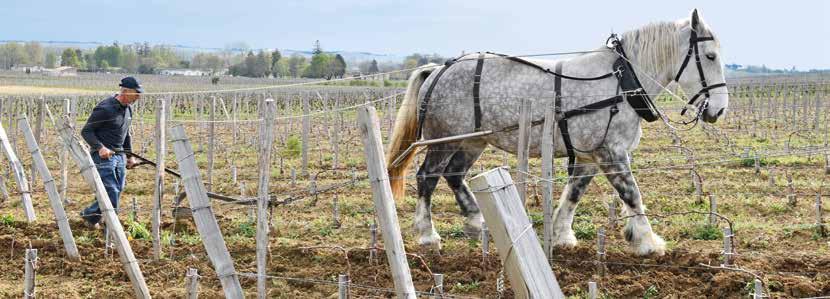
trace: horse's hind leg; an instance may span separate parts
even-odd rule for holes
[[[423,246],[432,247],[436,249],[440,249],[440,238],[433,225],[431,217],[431,197],[441,176],[449,161],[458,148],[458,144],[442,144],[430,146],[427,150],[426,156],[417,174],[417,179],[418,199],[416,205],[414,224],[415,229],[418,235],[418,243]]]
[[[462,147],[452,157],[444,172],[443,176],[454,193],[458,205],[462,215],[466,217],[464,229],[465,234],[471,238],[475,238],[479,236],[481,229],[483,219],[475,198],[464,180],[467,173],[470,168],[478,159],[486,147],[487,143],[469,143],[465,142]]]
[[[573,173],[570,177],[560,197],[559,203],[554,213],[554,234],[553,245],[558,246],[574,246],[578,243],[572,228],[575,210],[580,198],[583,194],[597,171],[597,167],[588,161],[578,160],[575,164]]]
[[[597,154],[597,159],[600,160],[600,165],[608,180],[616,190],[623,201],[626,205],[626,214],[633,217],[628,219],[624,232],[625,237],[634,251],[638,255],[648,255],[653,253],[659,255],[664,254],[665,248],[665,243],[663,239],[652,231],[652,228],[645,214],[645,207],[642,201],[640,192],[634,177],[630,170],[627,153],[621,152],[603,151]]]

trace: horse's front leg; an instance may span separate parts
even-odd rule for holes
[[[626,206],[625,212],[626,216],[630,216],[624,229],[624,235],[635,254],[642,256],[652,254],[663,255],[665,251],[665,242],[661,237],[654,233],[650,224],[645,214],[645,207],[642,201],[640,192],[635,179],[631,172],[627,152],[623,151],[597,151],[596,156],[602,170],[605,174],[608,180],[613,186]]]
[[[559,204],[554,212],[554,230],[553,245],[570,247],[575,246],[577,242],[572,226],[575,210],[580,198],[597,171],[597,167],[589,161],[577,160],[573,173],[570,177],[560,197]]]

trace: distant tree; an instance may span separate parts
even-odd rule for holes
[[[379,70],[377,61],[374,59],[373,59],[370,65],[368,70],[369,74],[372,74],[379,73]]]
[[[84,69],[89,70],[96,70],[97,68],[98,67],[94,58],[94,54],[92,53],[87,53],[83,55],[84,61],[85,64]]]
[[[220,70],[224,67],[224,62],[221,57],[215,54],[211,53],[199,53],[194,56],[190,62],[190,67],[193,68],[205,70],[209,70],[211,74],[214,74]]]
[[[341,78],[345,75],[347,66],[346,67],[346,63],[344,59],[340,54],[336,54],[332,62],[332,72],[334,76],[334,77]]]
[[[291,76],[290,71],[289,73],[288,61],[291,59],[282,59],[272,66],[272,75],[276,78],[286,77]]]
[[[101,70],[106,71],[110,68],[110,66],[107,60],[102,60],[99,66]]]
[[[333,77],[331,66],[332,56],[324,53],[320,53],[314,55],[308,68],[304,71],[302,76],[308,78],[326,78],[330,79],[332,75]]]
[[[280,76],[285,75],[280,69],[280,59],[282,59],[282,53],[280,53],[280,50],[274,49],[274,52],[271,52],[271,73],[275,78]]]
[[[121,67],[128,72],[133,73],[139,71],[139,66],[144,64],[140,64],[139,57],[135,50],[131,47],[124,47],[124,49],[120,52],[120,56],[117,61],[120,61],[120,67]],[[152,69],[151,71],[148,73],[152,73]],[[146,65],[144,68],[147,69]]]
[[[271,73],[271,60],[270,53],[261,50],[257,53],[255,63],[250,75],[253,77],[268,77]]]
[[[312,53],[314,55],[322,54],[323,53],[323,49],[322,48],[319,40],[316,40],[314,43]]]
[[[11,42],[0,46],[0,59],[3,63],[3,68],[8,69],[14,66],[24,64],[29,64],[28,56],[23,46],[17,43]]]
[[[33,65],[44,65],[44,52],[42,46],[37,42],[29,42],[24,44],[24,49],[26,53],[28,62]]]
[[[67,48],[62,52],[61,57],[61,66],[68,66],[73,67],[80,68],[80,61],[77,56],[76,52],[72,49],[71,48]]]
[[[242,73],[239,75],[253,77],[253,70],[255,69],[256,65],[256,55],[251,51],[249,51],[245,58],[244,63],[244,67]]]
[[[404,60],[404,68],[411,68],[421,66],[430,63],[434,63],[441,64],[447,59],[437,54],[427,55],[417,53],[407,56]]]
[[[282,57],[282,56],[279,50],[277,49],[275,49],[271,54],[271,64],[270,64],[272,71],[272,73],[277,73],[273,70],[276,69],[279,62]]]
[[[151,55],[152,49],[149,43],[145,41],[145,42],[138,47],[137,54],[141,57],[148,57]]]
[[[140,64],[138,67],[137,72],[140,74],[154,74],[156,71],[153,67],[147,64]]]
[[[294,54],[288,59],[287,64],[288,71],[291,77],[298,77],[303,74],[308,65],[306,58],[298,54]]]
[[[75,49],[76,56],[78,57],[80,64],[79,63],[79,68],[83,68],[86,66],[87,60],[86,60],[83,52],[79,49]]]
[[[116,67],[120,67],[120,59],[122,54],[120,46],[115,42],[112,46],[101,46],[97,47],[94,53],[94,58],[97,65],[103,67],[103,61],[106,61],[108,66]]]
[[[48,68],[53,68],[56,66],[57,62],[57,56],[54,52],[50,52],[46,54],[44,66]]]

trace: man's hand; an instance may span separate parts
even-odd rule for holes
[[[135,157],[129,157],[126,162],[126,167],[127,169],[131,169],[136,166],[139,162],[138,161]]]
[[[110,158],[115,152],[109,149],[104,146],[102,146],[98,151],[100,157],[105,160]]]

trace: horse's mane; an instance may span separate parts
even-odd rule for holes
[[[669,69],[675,64],[679,64],[682,59],[680,56],[680,50],[683,46],[683,42],[678,36],[681,27],[675,22],[661,22],[654,23],[623,33],[621,38],[623,46],[627,56],[631,59],[637,62],[635,68],[639,67],[643,71],[656,76],[666,75],[667,66]]]
[[[673,22],[659,22],[646,25],[640,28],[624,32],[621,37],[624,49],[629,58],[637,62],[638,66],[644,71],[656,76],[669,76],[673,75],[665,72],[680,64],[683,59],[683,53],[682,49],[688,48],[688,36],[684,37],[677,36],[682,33],[682,29],[689,26],[690,20],[685,18],[685,20]],[[701,23],[700,28],[703,32],[698,33],[702,35],[712,35],[709,29],[705,24]],[[715,38],[716,46],[719,46],[717,38]]]

